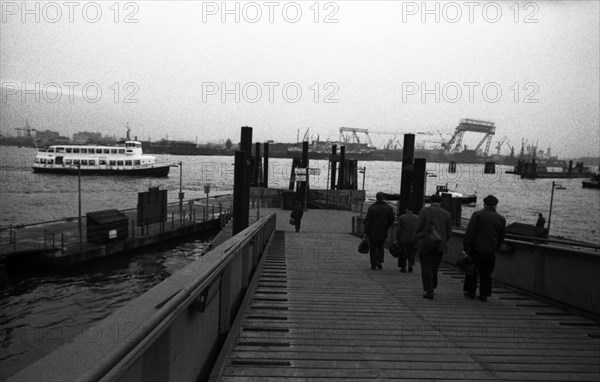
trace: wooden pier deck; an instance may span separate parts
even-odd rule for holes
[[[230,349],[222,354],[213,374],[221,381],[342,380],[463,380],[544,381],[559,380],[600,381],[600,323],[495,284],[492,297],[485,303],[465,298],[462,293],[462,274],[451,266],[443,264],[434,300],[422,299],[419,262],[413,273],[400,273],[395,260],[387,252],[382,271],[370,271],[368,256],[355,251],[360,239],[349,234],[352,213],[310,210],[306,212],[301,232],[296,234],[287,222],[289,212],[278,211],[278,232],[245,311],[239,317],[239,327],[231,333],[227,341]]]

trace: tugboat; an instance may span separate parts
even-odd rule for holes
[[[461,198],[461,204],[466,205],[475,205],[477,201],[477,194],[465,195],[458,192],[453,191],[449,191],[447,183],[446,185],[440,185],[436,186],[436,194],[442,196],[442,194],[450,194],[454,198]],[[425,196],[425,203],[429,203],[430,196]]]
[[[582,188],[591,188],[600,189],[600,168],[599,171],[595,174],[588,180],[582,181]]]

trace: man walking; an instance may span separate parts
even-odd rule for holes
[[[368,237],[370,246],[370,261],[372,270],[381,269],[384,256],[384,243],[387,237],[388,231],[395,219],[395,215],[392,207],[387,204],[384,200],[384,195],[381,191],[376,194],[376,202],[370,206],[367,212],[365,220],[365,235]]]
[[[413,212],[414,208],[412,204],[408,203],[405,208],[406,209],[406,213],[400,216],[398,221],[397,242],[399,243],[401,250],[398,260],[398,266],[401,272],[405,273],[407,264],[408,262],[408,271],[412,273],[415,262],[415,253],[416,255],[415,239],[418,217]]]
[[[473,213],[467,227],[465,234],[463,243],[464,249],[473,259],[475,267],[473,274],[465,276],[464,287],[463,286],[465,296],[469,298],[475,298],[477,286],[478,276],[480,279],[480,293],[477,300],[485,302],[491,294],[491,275],[495,265],[495,253],[500,247],[504,239],[505,233],[506,222],[505,218],[496,212],[496,207],[498,203],[498,199],[491,194],[484,199],[484,208]]]
[[[424,293],[423,297],[427,299],[433,299],[433,293],[437,286],[438,282],[438,270],[443,254],[447,248],[447,242],[452,234],[451,221],[451,217],[449,212],[441,208],[442,199],[440,195],[435,194],[430,197],[430,206],[422,209],[419,214],[418,218],[416,235],[421,263],[421,274]],[[432,238],[437,235],[437,240]]]

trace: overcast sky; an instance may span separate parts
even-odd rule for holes
[[[511,144],[518,147],[524,138],[560,156],[600,155],[600,40],[599,1],[526,2],[408,2],[390,1],[282,2],[170,2],[95,2],[51,3],[2,1],[2,18],[0,26],[0,78],[2,82],[1,134],[15,134],[14,128],[22,127],[26,118],[33,128],[54,130],[69,136],[78,131],[95,131],[124,137],[127,122],[138,139],[238,140],[241,126],[252,126],[254,141],[293,142],[309,128],[313,138],[338,139],[340,126],[392,133],[425,132],[451,134],[461,118],[484,119],[496,123],[494,143],[506,136]],[[483,137],[471,133],[464,141],[472,147]],[[373,141],[380,142],[392,136],[372,134]]]

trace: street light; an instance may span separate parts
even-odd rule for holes
[[[555,187],[557,189],[567,189],[560,184],[559,184],[554,181],[553,180],[552,185],[551,196],[549,213],[548,220],[547,236],[549,237],[550,236],[551,218],[553,203],[554,191]]]
[[[364,202],[366,198],[366,195],[364,194],[365,182],[366,166],[364,166],[359,169],[359,173],[363,174],[362,184],[363,198],[361,202],[361,207],[360,218],[362,218],[364,209]]]

